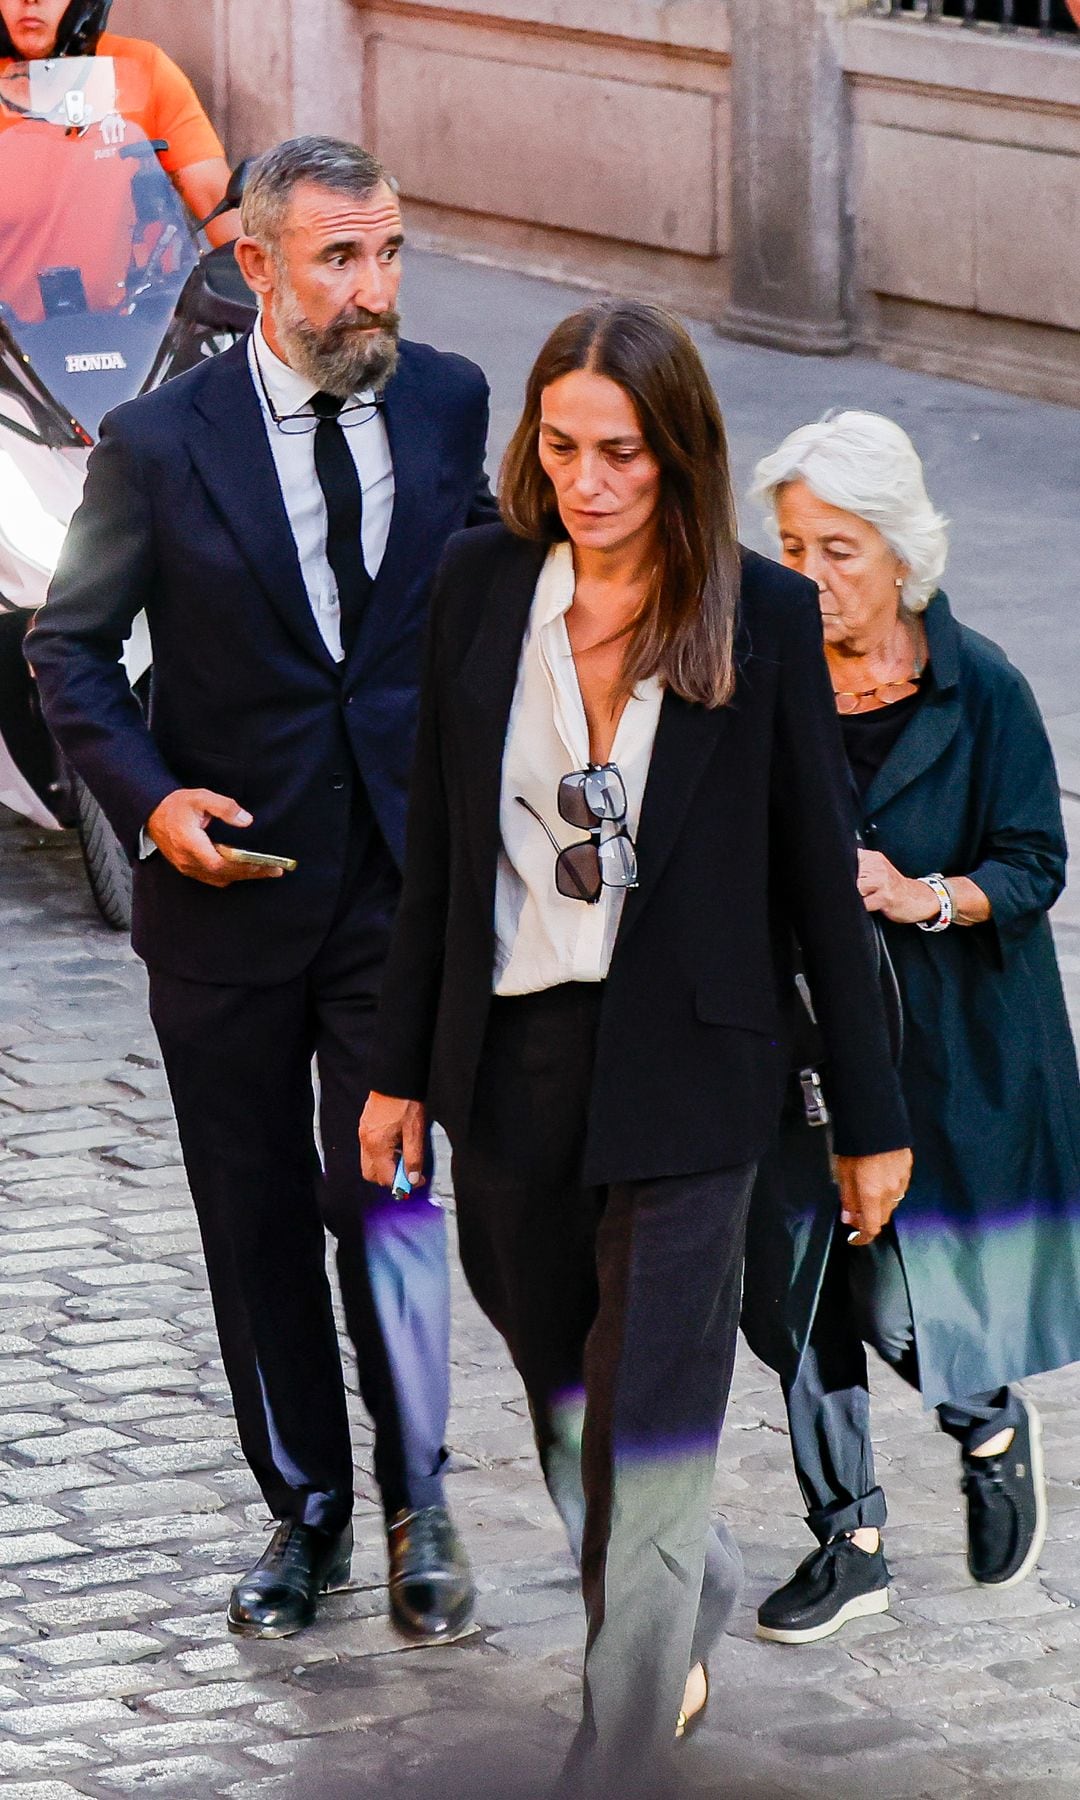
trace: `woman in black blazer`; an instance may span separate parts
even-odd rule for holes
[[[451,1138],[462,1260],[475,1296],[507,1341],[528,1393],[544,1475],[580,1560],[588,1623],[584,1716],[566,1778],[589,1794],[649,1792],[670,1752],[704,1708],[706,1655],[734,1606],[738,1551],[708,1529],[715,1455],[735,1354],[746,1211],[755,1164],[774,1130],[785,1072],[791,937],[798,935],[832,1062],[832,1099],[845,1217],[862,1242],[874,1238],[907,1188],[908,1128],[890,1056],[869,927],[856,888],[850,798],[812,585],[737,546],[724,426],[697,351],[676,318],[648,305],[606,302],[564,321],[541,351],[502,474],[502,524],[452,540],[435,592],[411,809],[404,893],[381,1003],[371,1096],[360,1129],[367,1178],[391,1182],[399,1145],[412,1180],[420,1179],[424,1120],[438,1118]]]

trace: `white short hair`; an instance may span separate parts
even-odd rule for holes
[[[792,432],[776,450],[756,465],[751,492],[767,504],[774,524],[778,493],[785,485],[802,480],[820,500],[854,515],[875,527],[908,570],[903,589],[904,605],[913,612],[921,612],[940,585],[948,554],[948,521],[933,505],[927,492],[922,463],[908,434],[895,422],[879,414],[850,410],[829,413],[820,421]]]

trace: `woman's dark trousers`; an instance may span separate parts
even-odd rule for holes
[[[785,1388],[793,1457],[810,1528],[821,1543],[863,1527],[882,1528],[886,1519],[886,1499],[876,1480],[870,1434],[868,1379],[865,1344],[869,1344],[915,1390],[920,1384],[912,1311],[900,1245],[892,1226],[867,1247],[849,1247],[842,1227],[835,1237],[810,1338],[796,1379]],[[995,1392],[941,1405],[936,1409],[942,1429],[970,1453],[1018,1422],[1019,1406],[1007,1387]]]
[[[595,1796],[651,1790],[646,1772],[663,1763],[672,1747],[686,1676],[724,1630],[737,1599],[742,1564],[730,1533],[710,1529],[710,1504],[717,1446],[733,1368],[751,1167],[586,1188],[580,1178],[601,988],[581,984],[493,1002],[472,1129],[455,1148],[454,1175],[462,1260],[474,1296],[504,1337],[527,1390],[544,1476],[580,1563],[587,1621],[583,1723],[570,1758]]]

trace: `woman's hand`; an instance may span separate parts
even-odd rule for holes
[[[886,1226],[907,1190],[910,1180],[913,1160],[910,1148],[860,1157],[842,1156],[836,1157],[836,1175],[841,1197],[841,1219],[854,1233],[849,1240],[855,1246],[865,1246],[873,1241]]]
[[[858,888],[868,912],[881,913],[890,921],[901,924],[914,924],[935,919],[941,910],[938,899],[924,881],[904,877],[883,854],[859,848],[858,854]]]
[[[399,1152],[402,1157],[411,1184],[415,1187],[423,1183],[426,1119],[424,1105],[418,1101],[391,1097],[371,1092],[359,1123],[359,1133],[362,1172],[365,1180],[380,1187],[389,1188],[393,1185]]]

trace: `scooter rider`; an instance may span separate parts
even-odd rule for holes
[[[149,140],[162,140],[169,146],[158,154],[161,164],[197,220],[208,216],[224,195],[230,173],[223,148],[188,78],[158,46],[146,40],[122,37],[104,30],[113,0],[0,0],[0,78],[11,62],[30,62],[64,56],[113,56],[118,70],[118,110],[141,126]],[[207,235],[213,245],[230,241],[240,232],[237,214],[232,210],[207,226]],[[0,130],[19,118],[0,109]]]

